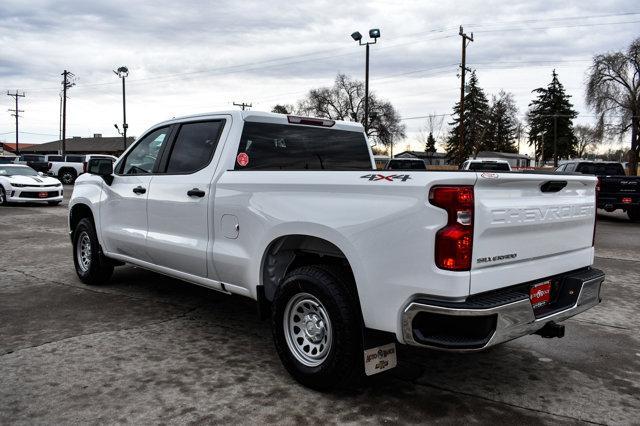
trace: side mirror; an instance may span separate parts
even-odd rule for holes
[[[87,173],[97,175],[102,177],[109,186],[113,182],[113,162],[111,159],[99,158],[95,158],[89,160],[87,167]]]

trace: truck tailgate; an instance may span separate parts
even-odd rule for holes
[[[475,204],[473,258],[470,282],[470,293],[472,294],[538,279],[590,265],[593,257],[592,243],[595,215],[595,178],[591,176],[579,176],[508,173],[479,173],[475,189]]]

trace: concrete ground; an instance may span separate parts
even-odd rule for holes
[[[550,340],[530,335],[478,354],[458,355],[411,349],[402,350],[401,365],[389,374],[369,379],[357,390],[317,393],[295,383],[282,368],[272,345],[270,325],[257,319],[254,303],[244,298],[227,296],[134,267],[118,267],[111,284],[88,288],[75,277],[67,231],[65,202],[63,206],[13,206],[0,209],[0,424],[111,423],[366,423],[405,422],[530,424],[585,423],[629,424],[640,422],[640,224],[629,223],[623,214],[606,214],[599,216],[596,265],[607,273],[603,304],[566,322],[566,338]]]

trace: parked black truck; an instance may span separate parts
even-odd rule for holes
[[[558,167],[557,172],[574,172],[598,176],[599,181],[598,188],[597,207],[610,212],[620,209],[626,211],[630,220],[635,221],[640,221],[640,177],[630,176],[626,176],[624,168],[621,163],[611,162],[601,162],[576,160],[567,162]]]

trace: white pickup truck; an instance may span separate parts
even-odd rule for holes
[[[77,179],[70,202],[69,224],[76,272],[83,283],[96,284],[107,282],[115,266],[127,263],[213,289],[256,299],[261,314],[270,313],[276,349],[286,369],[301,383],[321,390],[394,367],[397,343],[449,351],[477,351],[527,334],[561,337],[565,328],[556,323],[599,304],[604,273],[591,267],[594,256],[596,178],[586,175],[463,171],[377,171],[361,124],[249,111],[232,111],[173,119],[153,126],[113,164],[106,160],[90,160],[87,173]]]
[[[110,159],[113,163],[118,158],[110,155],[96,154],[90,154],[86,155],[82,154],[71,154],[64,156],[57,154],[46,155],[47,161],[52,165],[48,171],[49,174],[56,177],[64,184],[68,185],[73,184],[75,180],[80,174],[85,173],[88,162],[93,158],[97,158]]]

